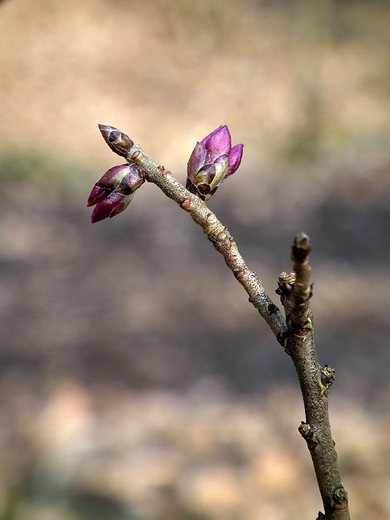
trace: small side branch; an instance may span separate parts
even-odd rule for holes
[[[311,250],[309,237],[302,233],[296,236],[292,249],[292,257],[294,273],[282,273],[279,279],[279,287],[278,292],[285,310],[289,333],[285,349],[292,359],[299,379],[304,404],[306,419],[299,427],[299,431],[306,441],[311,456],[324,506],[326,520],[349,520],[348,501],[347,494],[341,482],[337,459],[337,455],[331,433],[328,410],[328,391],[334,379],[334,370],[328,364],[323,367],[319,364],[315,347],[312,316],[309,303],[312,293],[310,282],[310,266],[308,260],[308,256]]]
[[[281,345],[285,344],[284,339],[287,333],[287,326],[285,320],[277,306],[270,299],[256,273],[249,269],[239,251],[237,245],[228,230],[202,200],[188,191],[185,187],[176,180],[170,172],[159,166],[137,145],[133,145],[127,156],[127,162],[135,164],[143,170],[146,180],[155,184],[170,198],[176,202],[181,208],[189,213],[191,217],[202,229],[215,248],[224,258],[227,265],[237,279],[247,292],[250,301],[265,320]]]

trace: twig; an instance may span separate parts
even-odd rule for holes
[[[321,366],[318,361],[315,347],[312,315],[309,305],[309,300],[312,294],[312,289],[309,283],[311,270],[308,259],[311,248],[309,237],[303,233],[295,237],[292,249],[292,255],[294,274],[282,273],[279,278],[279,292],[285,310],[289,334],[285,349],[292,359],[297,372],[303,397],[306,419],[299,427],[299,431],[306,441],[311,456],[324,506],[326,520],[349,520],[348,502],[347,493],[342,485],[338,466],[337,455],[331,433],[328,410],[328,390],[334,380],[334,369],[328,365]]]

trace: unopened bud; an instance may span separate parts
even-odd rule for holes
[[[95,185],[92,190],[87,202],[87,206],[91,206],[95,205],[91,218],[92,223],[97,222],[106,218],[110,218],[124,211],[132,200],[134,193],[143,183],[145,179],[140,169],[134,164],[126,164],[124,165],[116,166],[107,171]]]
[[[125,134],[116,128],[109,125],[98,124],[99,128],[102,135],[109,147],[116,153],[121,156],[126,158],[130,150],[134,144],[132,140]]]
[[[197,143],[191,155],[187,165],[187,181],[186,185],[187,189],[203,200],[209,200],[223,181],[237,170],[241,162],[243,151],[243,145],[239,144],[233,147],[231,145],[231,137],[227,125],[219,127],[201,141]]]

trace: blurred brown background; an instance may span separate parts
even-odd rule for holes
[[[279,272],[291,270],[290,247],[294,234],[303,230],[311,236],[316,336],[319,359],[336,368],[336,381],[331,392],[331,421],[353,519],[383,520],[390,517],[390,397],[389,372],[390,74],[390,5],[388,1],[276,0],[132,0],[9,0],[0,2],[0,321],[0,520],[238,520],[314,518],[321,504],[307,450],[296,429],[304,417],[293,366],[218,255],[189,217],[152,185],[144,185],[124,214],[92,226],[86,200],[92,186],[108,168],[122,161],[109,150],[98,132],[97,123],[116,125],[184,183],[186,162],[196,142],[222,123],[229,125],[234,143],[245,143],[243,164],[209,204],[229,228],[249,266],[257,272],[275,303],[279,303],[274,291]]]

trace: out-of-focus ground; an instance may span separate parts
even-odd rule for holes
[[[97,129],[98,122],[118,126],[184,183],[186,162],[195,143],[220,124],[229,124],[234,143],[246,143],[242,168],[220,189],[209,205],[232,232],[248,265],[258,273],[272,298],[280,271],[291,269],[290,246],[294,235],[302,229],[312,237],[313,306],[319,359],[336,368],[336,381],[330,393],[331,423],[354,520],[390,518],[390,387],[389,383],[390,241],[390,7],[388,2],[223,0],[219,1],[8,0],[0,3],[0,515],[1,520],[256,520],[313,519],[321,505],[307,450],[296,429],[304,416],[292,364],[247,300],[247,296],[191,219],[152,185],[144,185],[123,215],[91,226],[85,203],[93,183],[110,167],[121,162],[106,146]]]

